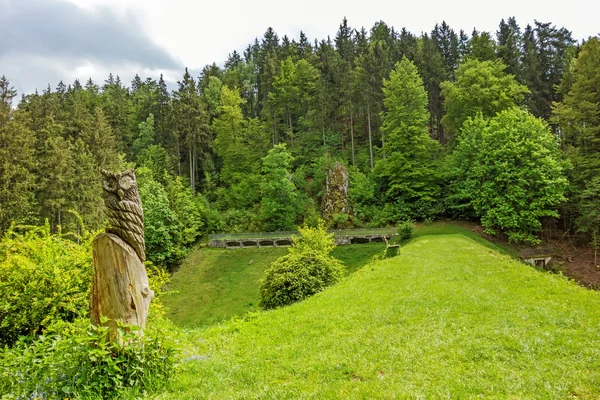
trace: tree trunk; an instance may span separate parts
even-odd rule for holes
[[[371,121],[370,112],[370,106],[368,102],[367,105],[367,109],[368,129],[369,146],[370,156],[370,165],[372,171],[374,168],[373,152],[372,139]]]
[[[136,326],[140,328],[140,334],[145,327],[149,307],[154,295],[149,285],[145,267],[134,249],[119,237],[113,234],[105,233],[97,236],[93,243],[93,266],[94,272],[91,293],[91,322],[96,325],[104,325],[110,328],[111,340],[117,337],[117,328],[119,323],[130,326]],[[103,322],[103,317],[109,319]]]
[[[351,141],[351,149],[352,161],[352,165],[355,166],[355,155],[354,140],[353,121],[353,113],[351,113],[350,119],[350,123]]]
[[[190,185],[193,193],[194,189],[193,172],[193,167],[192,148],[192,144],[190,143],[188,147],[188,155],[189,165]]]

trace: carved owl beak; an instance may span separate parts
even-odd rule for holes
[[[123,189],[119,188],[117,192],[119,200],[123,200],[124,196],[124,192]]]

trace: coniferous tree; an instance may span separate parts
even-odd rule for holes
[[[581,231],[588,232],[600,227],[600,150],[600,39],[594,37],[584,43],[578,56],[573,63],[571,73],[572,85],[563,102],[554,104],[554,116],[553,121],[558,124],[562,138],[562,145],[573,165],[572,181],[577,189],[573,200],[576,206],[577,214],[576,226]]]
[[[443,99],[440,84],[446,80],[446,73],[442,56],[438,48],[430,37],[425,34],[419,39],[419,51],[417,64],[419,69],[419,73],[423,80],[428,97],[428,107],[430,115],[430,119],[429,128],[431,136],[442,144],[446,143],[443,127],[441,122],[443,114]]]
[[[497,56],[506,66],[506,73],[513,75],[521,83],[523,83],[521,59],[521,51],[523,44],[523,39],[521,30],[514,17],[510,17],[507,21],[503,19],[500,23],[498,31],[496,32],[497,50]]]
[[[183,80],[178,82],[178,90],[173,93],[173,110],[175,121],[175,128],[177,132],[176,142],[177,154],[178,159],[184,158],[187,162],[190,185],[195,194],[200,169],[199,160],[206,166],[208,151],[211,139],[209,135],[208,126],[208,116],[199,94],[198,88],[195,81],[186,68]],[[181,174],[181,165],[179,161],[178,166],[179,173]],[[187,154],[187,158],[183,157]]]
[[[28,117],[23,111],[15,112],[12,108],[12,102],[17,94],[6,77],[2,76],[0,80],[0,232],[4,231],[9,225],[11,221],[22,222],[33,209],[33,200],[32,191],[35,186],[34,164],[35,150],[35,139],[34,132],[29,129],[23,120]]]
[[[474,30],[471,38],[469,44],[469,57],[481,61],[494,61],[496,58],[496,44],[494,40],[488,32],[479,32],[476,30]]]

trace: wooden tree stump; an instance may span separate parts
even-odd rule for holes
[[[105,233],[97,236],[93,243],[93,261],[94,271],[91,295],[91,322],[96,325],[105,325],[111,327],[111,337],[115,338],[118,323],[140,327],[142,331],[145,326],[149,307],[154,295],[149,285],[145,267],[133,247],[128,244],[118,236],[110,233]],[[101,316],[109,319],[103,324]]]

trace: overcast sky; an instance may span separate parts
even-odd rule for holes
[[[61,79],[67,84],[78,78],[83,81],[90,77],[99,84],[111,73],[120,75],[124,82],[129,83],[134,75],[158,77],[162,72],[172,88],[186,66],[195,71],[212,62],[222,65],[228,54],[234,50],[242,51],[257,37],[261,37],[270,25],[281,37],[286,34],[291,38],[297,38],[302,29],[311,40],[334,36],[343,17],[347,17],[351,27],[368,29],[377,21],[382,20],[398,29],[404,27],[416,34],[429,31],[444,20],[456,31],[463,29],[470,34],[474,27],[481,31],[495,32],[501,19],[515,16],[521,28],[538,20],[571,30],[575,39],[580,40],[600,33],[600,2],[587,0],[553,1],[504,0],[491,2],[438,0],[420,1],[348,1],[301,0],[297,1],[257,0],[251,2],[239,0],[203,1],[175,0],[0,0],[0,75],[6,75],[21,94],[44,89],[49,84],[54,88]]]

